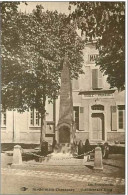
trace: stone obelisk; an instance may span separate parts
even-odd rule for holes
[[[74,126],[73,119],[73,105],[72,92],[72,88],[71,84],[70,75],[69,64],[67,56],[64,59],[62,72],[61,73],[61,79],[60,96],[60,102],[59,115],[59,119],[57,129],[57,142],[60,143],[73,143],[74,136],[75,134],[75,130],[73,126]]]

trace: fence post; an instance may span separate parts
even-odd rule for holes
[[[22,164],[22,160],[21,147],[20,145],[16,145],[15,147],[14,145],[13,158],[13,164],[17,165],[21,165]]]
[[[102,152],[100,147],[96,147],[95,150],[94,163],[94,169],[97,170],[103,170],[102,156]]]

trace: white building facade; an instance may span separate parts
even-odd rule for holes
[[[110,87],[106,80],[107,76],[103,76],[99,69],[99,67],[95,65],[95,60],[98,56],[98,52],[95,48],[95,45],[89,44],[85,46],[84,53],[84,63],[83,70],[85,74],[80,75],[78,80],[72,80],[72,86],[74,114],[74,120],[76,124],[76,141],[82,140],[84,143],[88,138],[90,142],[95,142],[106,141],[110,142],[117,141],[125,141],[125,91],[119,92],[115,89],[110,89]],[[7,111],[1,113],[1,143],[29,143],[38,144],[40,141],[40,123],[39,114],[36,109],[32,110],[30,110],[23,113],[19,113],[16,111]],[[58,123],[59,115],[59,97],[53,104],[46,104],[46,111],[47,109],[46,118],[46,139],[51,145],[55,137],[56,127]]]

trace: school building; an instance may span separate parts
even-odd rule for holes
[[[83,70],[85,74],[80,75],[78,80],[72,80],[72,88],[74,120],[76,124],[76,140],[82,140],[84,143],[88,138],[90,142],[102,142],[106,141],[110,142],[119,141],[125,141],[125,91],[120,92],[116,89],[110,89],[110,85],[106,81],[107,76],[105,76],[100,72],[99,67],[95,65],[95,61],[98,55],[98,50],[96,50],[94,45],[88,43],[85,47],[84,52],[84,61]],[[1,143],[29,143],[38,144],[40,141],[40,121],[39,117],[38,110],[34,109],[30,110],[23,113],[19,113],[16,111],[7,111],[1,113]],[[52,104],[46,104],[46,111],[47,109],[46,118],[46,132],[45,136],[47,141],[51,144],[55,136],[56,128],[58,123],[59,115],[59,98]]]

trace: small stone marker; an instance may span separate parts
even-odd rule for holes
[[[14,145],[13,158],[13,164],[17,165],[21,165],[22,164],[22,160],[21,147],[20,145],[16,145],[15,147]]]
[[[97,170],[103,170],[102,156],[102,152],[100,147],[96,147],[95,150],[94,163],[94,169]]]

